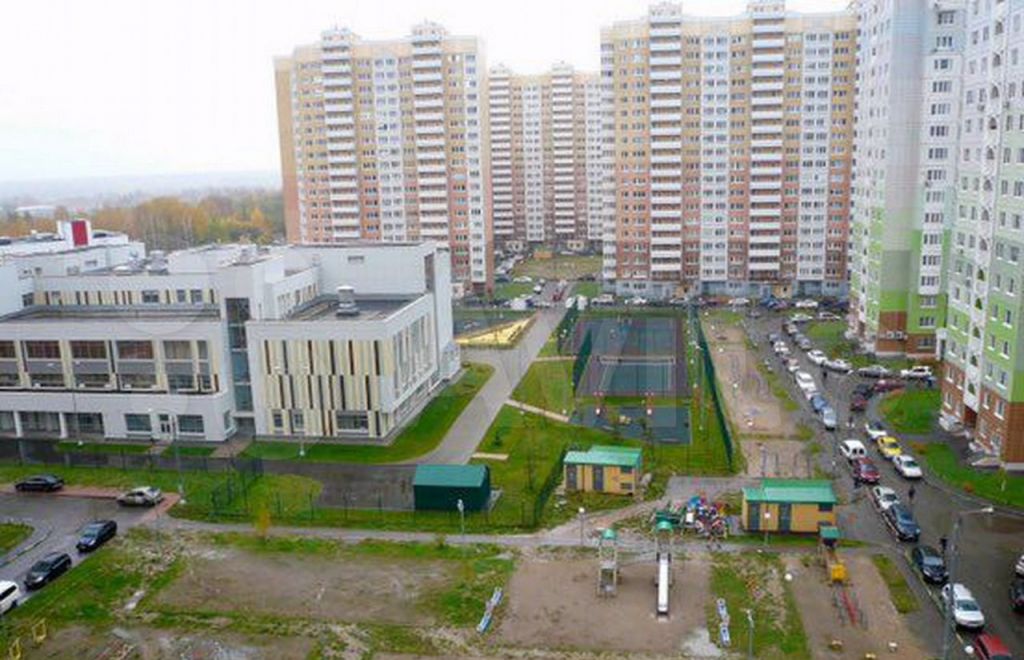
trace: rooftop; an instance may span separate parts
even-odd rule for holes
[[[355,302],[358,309],[357,313],[337,315],[338,303],[337,297],[332,295],[323,295],[297,308],[290,313],[286,320],[321,321],[356,321],[383,320],[418,298],[414,296],[378,297],[370,296],[364,297],[356,296]]]
[[[169,319],[180,320],[185,318],[202,319],[219,319],[219,307],[215,305],[168,305],[148,307],[144,306],[104,306],[96,305],[84,306],[64,305],[62,306],[31,306],[3,317],[2,321],[69,321],[122,319],[158,320]]]
[[[416,467],[413,485],[430,487],[435,486],[468,488],[473,487],[480,487],[485,482],[488,469],[486,465],[433,465],[427,464]]]
[[[642,455],[642,450],[638,448],[613,446],[599,446],[593,447],[586,451],[570,451],[566,453],[564,463],[574,465],[583,464],[628,467],[634,467],[640,464]]]
[[[826,480],[764,479],[760,486],[744,488],[743,493],[745,501],[758,502],[777,502],[830,504],[835,504],[837,500],[830,481]]]

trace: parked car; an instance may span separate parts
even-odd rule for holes
[[[778,333],[772,332],[767,335],[767,339],[770,344],[773,344],[777,342],[782,340],[782,336]]]
[[[25,585],[28,590],[38,589],[51,582],[70,569],[72,562],[71,558],[67,553],[59,552],[53,552],[46,555],[32,566],[25,579]]]
[[[813,378],[809,373],[802,371],[798,371],[795,375],[795,380],[797,385],[804,394],[806,398],[810,399],[813,395],[819,393],[815,382]]]
[[[920,573],[923,579],[927,582],[935,584],[940,584],[945,583],[948,578],[948,572],[943,555],[931,546],[925,545],[918,545],[911,551],[911,561],[914,566]]]
[[[513,282],[518,283],[530,283],[533,281],[531,276],[518,276],[513,279]]]
[[[846,360],[837,358],[837,359],[828,360],[824,365],[829,370],[846,374],[852,370],[852,365]]]
[[[924,476],[921,467],[913,457],[906,454],[892,458],[896,472],[900,474],[903,478],[911,480],[916,479],[920,479]]]
[[[649,301],[645,298],[641,296],[635,296],[630,298],[625,301],[625,305],[630,306],[646,306]]]
[[[832,431],[836,430],[838,424],[838,420],[836,412],[831,406],[825,406],[820,413],[820,419],[825,429]]]
[[[801,369],[799,360],[795,358],[789,358],[786,362],[786,371],[791,374],[794,374]]]
[[[879,420],[871,420],[866,422],[864,426],[865,432],[870,440],[874,440],[888,435],[889,434]]]
[[[810,299],[802,299],[804,300],[799,300],[793,303],[793,308],[804,309],[817,309],[819,305],[818,301]]]
[[[797,346],[802,350],[807,351],[811,350],[813,345],[810,339],[802,336],[796,339]]]
[[[19,600],[22,595],[21,591],[17,583],[10,581],[0,581],[0,615],[1,615],[17,607]]]
[[[785,342],[781,341],[777,341],[772,345],[773,350],[777,355],[781,355],[789,352],[788,348]]]
[[[19,481],[15,485],[15,489],[20,492],[53,492],[62,489],[64,485],[64,481],[60,476],[49,474],[31,476]]]
[[[881,393],[902,389],[904,387],[904,383],[898,380],[885,378],[877,380],[874,386],[874,392]]]
[[[789,318],[792,323],[804,323],[812,321],[814,319],[810,315],[802,313],[796,313]]]
[[[1011,582],[1009,592],[1011,608],[1017,612],[1024,612],[1024,578],[1016,577]]]
[[[927,379],[933,377],[932,368],[926,365],[916,365],[908,369],[902,369],[900,372],[900,377],[906,379]]]
[[[1018,576],[1024,577],[1024,554],[1022,554],[1018,560],[1015,566],[1015,571]]]
[[[786,334],[791,336],[797,333],[798,329],[796,325],[791,322],[787,322],[784,326],[784,330]]]
[[[828,401],[820,394],[816,394],[810,398],[809,402],[813,411],[817,414],[823,409],[829,405]]]
[[[856,458],[851,463],[851,470],[855,481],[860,483],[873,484],[877,484],[880,479],[880,473],[877,467],[871,459],[867,458]]]
[[[882,516],[886,525],[900,541],[910,541],[915,542],[919,539],[921,531],[909,508],[901,503],[893,505],[884,511]]]
[[[964,628],[975,629],[982,629],[985,624],[985,619],[980,607],[967,587],[960,583],[945,584],[942,589],[940,601],[944,609],[952,605],[952,613],[956,625]]]
[[[980,660],[1013,660],[1011,653],[1002,640],[993,634],[987,633],[982,633],[975,638],[972,645],[977,656]]]
[[[847,439],[840,443],[839,448],[841,455],[849,461],[853,461],[857,459],[867,457],[867,452],[865,446],[860,440],[854,439]]]
[[[840,316],[832,312],[824,311],[819,311],[816,318],[820,321],[835,321],[842,320]]]
[[[827,355],[823,351],[816,349],[807,352],[807,357],[810,361],[816,365],[821,365],[825,364],[828,360]]]
[[[120,495],[117,499],[118,503],[123,506],[144,506],[149,507],[154,506],[163,501],[164,496],[161,490],[157,488],[149,486],[140,486],[132,489]]]
[[[857,374],[860,376],[872,378],[886,378],[891,376],[892,374],[891,370],[880,364],[874,364],[857,369]]]
[[[876,448],[883,457],[890,460],[902,454],[902,448],[896,438],[887,435],[875,439]]]
[[[854,393],[851,398],[849,408],[851,412],[862,412],[866,410],[868,406],[868,399],[861,395]]]
[[[84,553],[91,552],[97,549],[107,542],[115,537],[117,533],[117,523],[112,520],[100,520],[89,524],[84,527],[80,538],[76,545],[79,552]]]
[[[872,384],[862,383],[858,383],[851,392],[855,396],[861,396],[866,399],[870,399],[873,395],[874,390]]]
[[[884,486],[875,486],[871,488],[871,499],[875,506],[879,511],[883,511],[900,502],[899,496],[894,489]]]
[[[737,298],[733,298],[729,300],[727,304],[730,306],[745,306],[750,304],[750,300],[746,298],[739,297]]]

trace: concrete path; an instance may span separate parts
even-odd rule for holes
[[[444,440],[434,451],[417,459],[415,463],[438,463],[459,464],[466,463],[475,451],[502,406],[506,405],[511,394],[565,313],[564,305],[538,311],[536,321],[513,349],[465,349],[462,355],[466,361],[486,363],[494,367],[495,372],[473,400],[464,410],[449,430]]]
[[[508,399],[506,404],[517,409],[540,415],[559,422],[568,423],[570,417],[534,406],[517,401],[513,399]]]

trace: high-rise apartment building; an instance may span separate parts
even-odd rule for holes
[[[287,236],[292,243],[346,242],[356,239],[391,241],[438,240],[450,245],[453,281],[465,288],[488,289],[492,280],[492,255],[484,55],[477,38],[451,36],[439,25],[427,23],[414,27],[409,37],[383,41],[366,41],[346,29],[326,30],[317,44],[297,47],[291,56],[275,60],[277,96]]]
[[[956,73],[961,80],[959,143],[950,147],[958,164],[957,177],[944,185],[956,199],[946,267],[948,300],[944,360],[942,412],[972,429],[978,447],[1000,458],[1003,467],[1024,470],[1024,333],[1021,322],[1024,306],[1024,62],[1024,2],[1017,0],[960,3],[965,19],[953,42],[962,53],[962,66]],[[952,21],[944,13],[940,2],[939,20]]]
[[[577,72],[567,64],[556,64],[550,71],[539,75],[519,75],[502,66],[493,67],[489,74],[488,94],[490,139],[490,172],[493,201],[494,240],[498,245],[519,250],[532,244],[581,249],[599,245],[603,232],[606,169],[603,165],[601,92],[598,74]]]
[[[781,0],[751,0],[746,13],[730,18],[686,17],[676,3],[654,5],[646,18],[616,24],[602,31],[602,73],[613,168],[614,211],[605,231],[603,278],[619,292],[668,297],[683,292],[721,294],[842,295],[846,292],[850,174],[852,153],[857,17],[850,11],[815,14],[790,14]]]
[[[940,349],[945,312],[944,255],[946,240],[954,216],[963,48],[963,13],[955,3],[892,2],[880,0],[861,0],[855,4],[860,23],[854,181],[851,226],[851,257],[850,328],[867,349],[882,355],[935,356]]]

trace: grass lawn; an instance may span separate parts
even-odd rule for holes
[[[602,255],[558,255],[548,259],[530,259],[522,262],[516,266],[513,272],[513,276],[530,276],[535,278],[575,280],[586,275],[598,275],[601,269]]]
[[[931,431],[935,426],[941,404],[941,393],[939,389],[907,389],[887,394],[880,404],[880,410],[886,423],[896,432],[912,434],[925,434]]]
[[[427,405],[415,420],[410,423],[389,446],[353,445],[322,443],[308,443],[305,447],[307,461],[365,463],[378,463],[399,462],[420,456],[433,450],[440,444],[448,430],[464,409],[476,395],[493,373],[493,366],[473,363],[469,365],[460,380],[448,386]],[[298,459],[299,443],[292,441],[258,441],[251,444],[242,455],[269,459]]]
[[[495,285],[493,299],[497,301],[506,301],[520,296],[533,294],[534,283],[528,283],[503,282]]]
[[[872,560],[889,590],[891,600],[898,613],[905,614],[915,611],[920,608],[917,600],[903,575],[893,561],[887,556],[879,554],[873,554]]]
[[[847,339],[844,335],[848,328],[846,321],[814,321],[804,325],[802,331],[812,342],[815,348],[822,350],[831,358],[842,358],[850,361],[854,368],[875,364],[881,364],[895,371],[911,366],[911,361],[904,358],[880,358],[860,352],[858,345],[855,341]]]
[[[573,361],[569,360],[533,362],[530,367],[512,394],[512,398],[520,402],[561,414],[571,414],[574,407],[572,380]]]
[[[1000,471],[983,471],[961,464],[958,460],[952,448],[943,444],[931,443],[915,449],[918,456],[934,474],[950,485],[998,504],[1024,508],[1024,476],[1010,474]]]
[[[758,370],[765,379],[772,393],[779,401],[784,410],[792,412],[798,409],[798,405],[780,378],[779,374],[770,368],[761,361],[756,362]]]
[[[755,657],[764,658],[789,656],[803,658],[811,657],[807,639],[791,588],[780,578],[784,571],[781,561],[775,554],[746,553],[737,555],[733,554],[716,553],[713,557],[710,585],[712,597],[725,598],[730,616],[730,632],[734,647],[741,649],[746,648],[748,630],[744,610],[751,607],[755,621],[753,647]],[[709,628],[717,631],[719,620],[713,601],[706,605]],[[779,584],[778,590],[760,586],[771,580]]]
[[[57,449],[61,451],[95,454],[101,453],[108,454],[143,454],[148,452],[150,448],[150,444],[93,442],[89,443],[84,443],[80,446],[74,441],[63,441],[57,444]]]
[[[581,281],[576,284],[572,291],[573,295],[581,295],[591,299],[601,294],[601,283],[597,281]]]
[[[208,457],[212,455],[215,450],[215,447],[196,446],[181,446],[178,450],[181,456],[198,457]],[[173,447],[165,450],[165,455],[173,456],[175,451]]]
[[[18,523],[0,523],[0,555],[4,555],[15,548],[31,535],[33,527]]]

